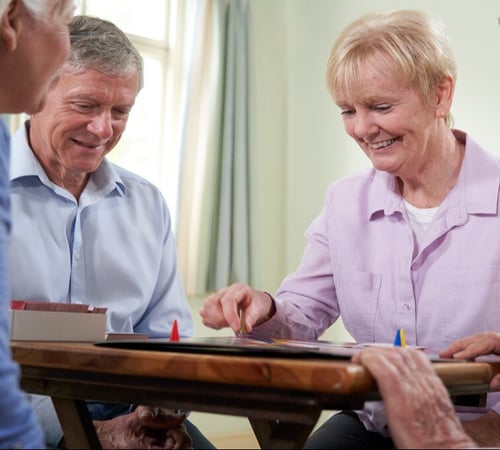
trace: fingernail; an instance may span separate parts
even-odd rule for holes
[[[145,408],[146,409],[141,409],[139,412],[139,416],[142,417],[152,417],[156,416],[155,412],[152,410],[148,408],[147,409]]]

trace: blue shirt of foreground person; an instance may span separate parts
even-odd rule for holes
[[[36,447],[42,447],[42,432],[24,396],[19,389],[18,381],[19,373],[18,368],[11,359],[9,344],[9,315],[8,296],[0,295],[1,306],[0,311],[0,378],[1,382],[0,411],[1,422],[0,431],[0,448],[5,448],[17,446]],[[8,187],[6,182],[8,178],[9,150],[9,138],[3,120],[0,119],[0,249],[7,249],[10,226]],[[0,251],[0,292],[9,292],[7,255],[6,251]]]
[[[49,83],[55,71],[67,59],[69,52],[69,42],[67,25],[73,14],[74,6],[72,0],[0,0],[0,113],[5,114],[25,112],[34,114],[43,106]],[[9,315],[10,291],[8,257],[8,243],[11,224],[9,205],[8,171],[9,165],[9,146],[8,137],[3,123],[0,119],[0,448],[43,448],[43,434],[35,415],[19,385],[19,368],[12,360],[9,345]]]
[[[129,113],[142,84],[142,59],[125,35],[110,22],[86,16],[76,16],[70,24],[71,54],[69,60],[57,74],[50,89],[44,109],[30,118],[12,138],[11,193],[13,224],[11,253],[13,299],[54,302],[85,303],[107,308],[107,332],[142,332],[153,338],[168,337],[174,320],[178,321],[181,337],[193,335],[193,321],[177,269],[176,248],[169,211],[160,191],[148,181],[109,162],[105,157],[116,145],[125,129]],[[129,433],[128,420],[137,416],[134,406],[89,403],[89,410],[103,447],[131,446],[138,433]],[[47,444],[55,446],[61,443],[62,432],[49,397],[31,396],[46,433]],[[195,448],[207,448],[211,445],[187,419],[184,424]],[[103,441],[112,432],[121,443]],[[138,440],[140,446],[159,445]],[[137,432],[145,429],[137,420]],[[165,426],[167,437],[172,427]],[[168,445],[165,436],[160,445]],[[116,429],[123,425],[123,432]]]

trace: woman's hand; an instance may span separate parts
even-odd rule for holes
[[[440,357],[446,358],[469,359],[473,359],[479,356],[490,354],[500,355],[500,333],[492,332],[481,332],[453,342],[450,346],[439,353]],[[493,390],[500,390],[500,374],[496,374],[490,382],[490,388]]]
[[[262,323],[274,315],[275,311],[274,301],[270,295],[263,291],[256,290],[247,285],[239,283],[236,283],[222,289],[206,298],[200,313],[201,318],[204,325],[214,329],[220,329],[225,327],[229,327],[236,333],[244,332],[249,333],[252,331],[253,327]]]

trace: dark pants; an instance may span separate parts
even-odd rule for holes
[[[347,411],[333,415],[326,421],[309,437],[304,446],[304,449],[393,449],[394,445],[391,439],[387,438],[376,432],[367,431],[366,429],[355,413]]]
[[[125,405],[97,402],[87,402],[87,406],[92,420],[108,420],[121,415],[127,414],[135,410],[135,405]],[[192,441],[193,449],[210,449],[214,450],[215,446],[207,439],[195,425],[186,419],[185,422],[186,430]]]

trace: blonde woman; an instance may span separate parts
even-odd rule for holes
[[[344,123],[345,130],[371,161],[371,168],[333,182],[327,192],[324,208],[306,232],[308,243],[298,269],[284,280],[274,297],[244,285],[234,285],[208,297],[201,312],[204,324],[216,328],[228,326],[237,331],[239,327],[238,312],[243,309],[247,329],[256,335],[315,340],[341,316],[346,328],[356,341],[392,343],[397,329],[405,328],[407,343],[426,347],[435,354],[462,337],[484,331],[499,331],[500,283],[500,161],[462,130],[452,129],[450,112],[455,88],[456,66],[441,21],[418,10],[395,10],[369,14],[350,24],[336,39],[327,64],[327,85]],[[361,411],[343,411],[327,420],[308,440],[306,448],[393,448],[382,402],[368,402]],[[490,393],[485,408],[460,408],[459,416],[469,431],[484,429],[483,424],[500,411],[499,393]],[[479,445],[496,445],[495,433],[482,433],[484,441]]]

